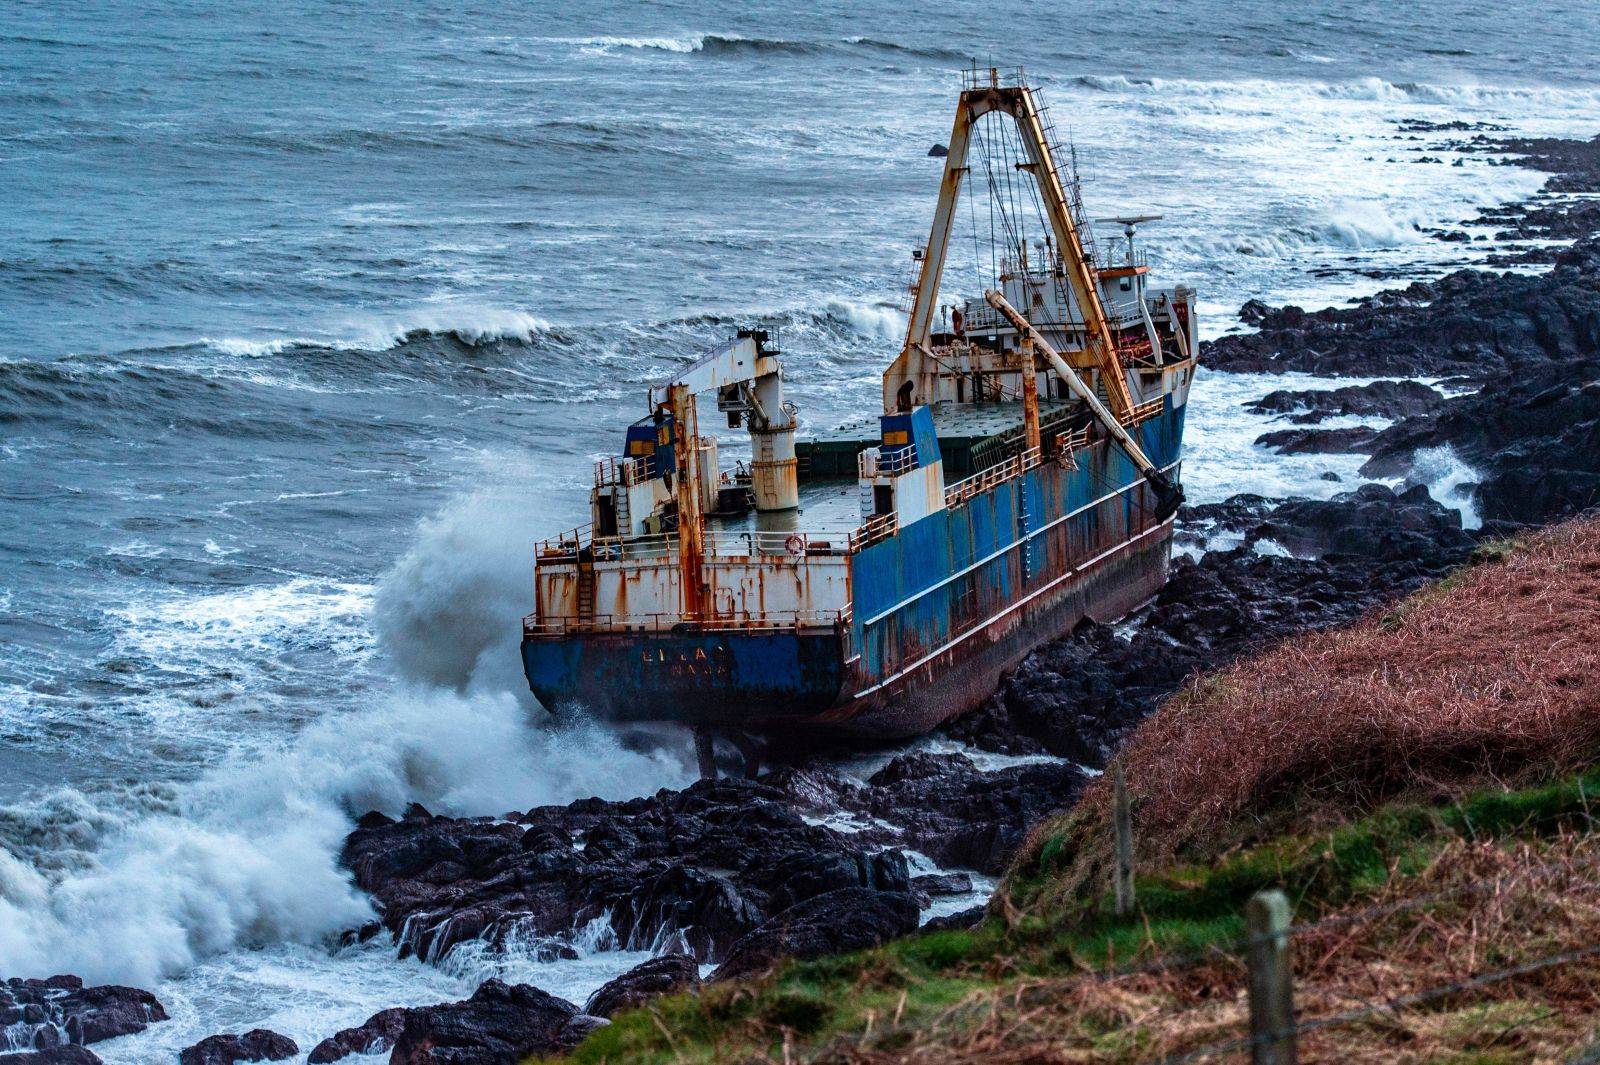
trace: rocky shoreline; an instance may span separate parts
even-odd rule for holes
[[[309,1062],[388,1052],[392,1062],[500,1063],[571,1047],[616,1011],[667,991],[759,972],[777,960],[858,949],[916,929],[932,906],[970,892],[974,879],[1000,874],[1033,822],[1070,804],[1136,723],[1191,678],[1292,634],[1346,623],[1468,562],[1483,542],[1600,504],[1600,200],[1540,200],[1483,213],[1508,239],[1577,240],[1496,257],[1525,272],[1462,271],[1323,311],[1247,303],[1240,317],[1256,331],[1207,343],[1201,360],[1210,371],[1305,372],[1327,376],[1398,378],[1319,391],[1273,391],[1250,404],[1295,426],[1260,439],[1263,448],[1368,454],[1363,475],[1400,481],[1398,489],[1372,483],[1326,501],[1239,497],[1183,512],[1178,542],[1204,554],[1176,558],[1170,582],[1132,621],[1086,624],[1030,655],[983,708],[949,726],[945,736],[978,750],[1034,760],[986,769],[964,754],[902,753],[863,780],[822,764],[779,768],[755,780],[714,780],[617,803],[595,799],[486,817],[443,818],[414,805],[399,818],[369,812],[348,838],[342,860],[381,917],[347,939],[389,938],[398,954],[436,963],[466,942],[569,957],[573,933],[598,921],[617,946],[658,955],[576,1005],[528,985],[491,980],[462,1002],[387,1010],[314,1046]],[[98,1062],[87,1044],[135,1032],[167,1016],[149,993],[58,977],[0,983],[0,1061],[13,1065]],[[1511,154],[1551,175],[1550,193],[1600,193],[1600,141],[1507,140],[1476,132],[1457,149]],[[1477,530],[1417,483],[1419,454],[1446,448],[1481,476],[1471,500],[1484,521]],[[184,1065],[285,1059],[301,1053],[290,1039],[263,1030],[213,1036],[183,1052]],[[1330,417],[1392,419],[1385,428],[1322,427]],[[935,919],[943,924],[977,921],[975,910]]]

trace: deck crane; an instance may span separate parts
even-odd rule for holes
[[[883,404],[886,414],[936,400],[937,362],[928,346],[962,181],[968,171],[967,159],[973,131],[978,120],[993,111],[1007,115],[1015,122],[1028,159],[1017,166],[1033,174],[1073,298],[1084,319],[1086,335],[1084,351],[1069,353],[1084,368],[1097,369],[1113,415],[1125,420],[1134,406],[1099,290],[1095,264],[1085,250],[1077,212],[1067,194],[1034,91],[1027,85],[1001,85],[998,70],[990,69],[987,86],[970,84],[960,95],[932,229],[923,255],[904,346],[884,375]]]
[[[794,447],[795,407],[783,399],[782,374],[777,352],[767,348],[768,331],[742,328],[734,339],[713,348],[680,373],[651,387],[652,406],[670,413],[676,433],[674,491],[677,509],[677,529],[682,581],[682,613],[687,619],[703,616],[704,593],[702,576],[704,555],[703,484],[708,477],[714,485],[718,471],[700,469],[697,395],[715,390],[719,409],[747,425],[752,441],[751,486],[756,510],[765,512],[791,510],[798,506],[797,464]]]
[[[990,289],[984,293],[986,301],[1006,318],[1045,358],[1071,391],[1086,403],[1095,417],[1118,443],[1155,490],[1159,505],[1157,516],[1163,520],[1177,511],[1184,499],[1182,489],[1167,474],[1155,466],[1117,418],[1107,411],[1094,392],[1034,325],[1006,300],[1000,292]],[[1036,416],[1030,415],[1030,420],[1036,422]]]

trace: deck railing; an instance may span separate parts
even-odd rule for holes
[[[708,558],[729,557],[773,557],[804,558],[852,554],[859,530],[841,528],[834,530],[789,531],[743,530],[706,530],[703,551]],[[538,543],[536,556],[539,561],[549,563],[587,561],[602,562],[675,557],[679,548],[677,533],[648,534],[630,537],[597,537],[590,535],[588,526]]]
[[[852,530],[841,529],[836,531],[822,531],[708,530],[705,540],[707,556],[775,556],[806,557],[849,554]]]
[[[867,448],[858,453],[858,475],[865,480],[880,475],[898,475],[917,468],[915,448],[906,444],[895,448]]]
[[[648,459],[642,458],[620,458],[608,456],[594,462],[594,485],[599,486],[618,484],[629,487],[649,479]]]
[[[893,512],[871,516],[851,534],[849,545],[851,553],[855,553],[876,542],[894,534],[898,529],[898,515]]]
[[[583,631],[622,632],[732,631],[754,633],[781,632],[808,629],[849,627],[852,611],[847,607],[839,610],[774,612],[752,615],[711,616],[689,619],[677,612],[654,612],[623,615],[597,614],[584,618],[565,617],[542,619],[535,613],[523,617],[524,637],[556,637]]]
[[[945,489],[945,504],[947,508],[958,506],[1004,481],[1017,476],[1039,465],[1042,459],[1039,448],[1030,448],[1001,462],[950,486]]]
[[[1164,409],[1164,398],[1159,397],[1137,405],[1121,420],[1123,425],[1130,428],[1161,414]]]

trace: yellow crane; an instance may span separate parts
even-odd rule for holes
[[[1086,326],[1085,344],[1079,365],[1097,369],[1114,417],[1128,419],[1134,406],[1100,295],[1095,265],[1086,252],[1075,213],[1047,134],[1041,108],[1032,88],[1024,84],[1002,85],[997,69],[989,69],[987,85],[972,76],[960,96],[946,158],[938,204],[927,245],[923,251],[905,343],[883,378],[883,409],[889,413],[936,400],[937,361],[928,346],[962,181],[968,172],[967,157],[975,123],[991,112],[1006,114],[1016,123],[1028,160],[1018,166],[1033,174],[1066,278]]]

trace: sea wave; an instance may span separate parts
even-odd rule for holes
[[[150,985],[225,950],[283,942],[316,943],[370,918],[370,904],[353,889],[337,858],[354,816],[373,807],[396,813],[413,800],[440,811],[475,814],[603,794],[618,798],[687,782],[682,762],[668,755],[631,752],[603,729],[580,723],[558,731],[528,729],[525,706],[508,691],[460,695],[419,688],[395,694],[378,708],[320,720],[279,754],[235,759],[184,790],[175,813],[104,817],[115,823],[80,868],[62,873],[38,868],[0,845],[0,971],[28,973],[72,970],[91,981]],[[12,824],[56,816],[85,817],[78,803],[8,810]]]
[[[396,814],[413,801],[441,812],[473,815],[588,797],[622,798],[688,783],[687,749],[630,746],[612,732],[578,716],[552,728],[533,704],[517,664],[515,619],[525,607],[525,531],[539,520],[540,499],[508,488],[497,495],[465,496],[422,525],[413,547],[384,579],[373,609],[397,682],[356,711],[327,714],[276,751],[240,753],[199,778],[142,803],[72,792],[0,810],[0,972],[77,972],[93,982],[118,981],[143,986],[236,947],[320,942],[371,917],[370,905],[352,886],[337,858],[354,817],[373,808]],[[196,639],[217,641],[231,651],[263,644],[274,626],[319,633],[324,610],[351,617],[365,610],[366,588],[304,584],[178,600],[126,621],[152,635],[144,650],[162,659],[183,658]]]
[[[819,40],[749,37],[732,33],[695,33],[676,36],[601,36],[550,39],[577,46],[590,54],[613,54],[620,50],[657,51],[680,54],[727,55],[809,55],[825,52],[877,52],[952,62],[965,62],[969,57],[959,50],[935,46],[919,46],[866,36]]]
[[[1600,106],[1600,89],[1538,85],[1437,84],[1418,82],[1394,82],[1373,76],[1337,81],[1248,79],[1220,81],[1133,76],[1084,74],[1069,79],[1067,83],[1081,88],[1110,93],[1201,96],[1210,97],[1295,97],[1465,105],[1526,104],[1549,104],[1575,108]]]

